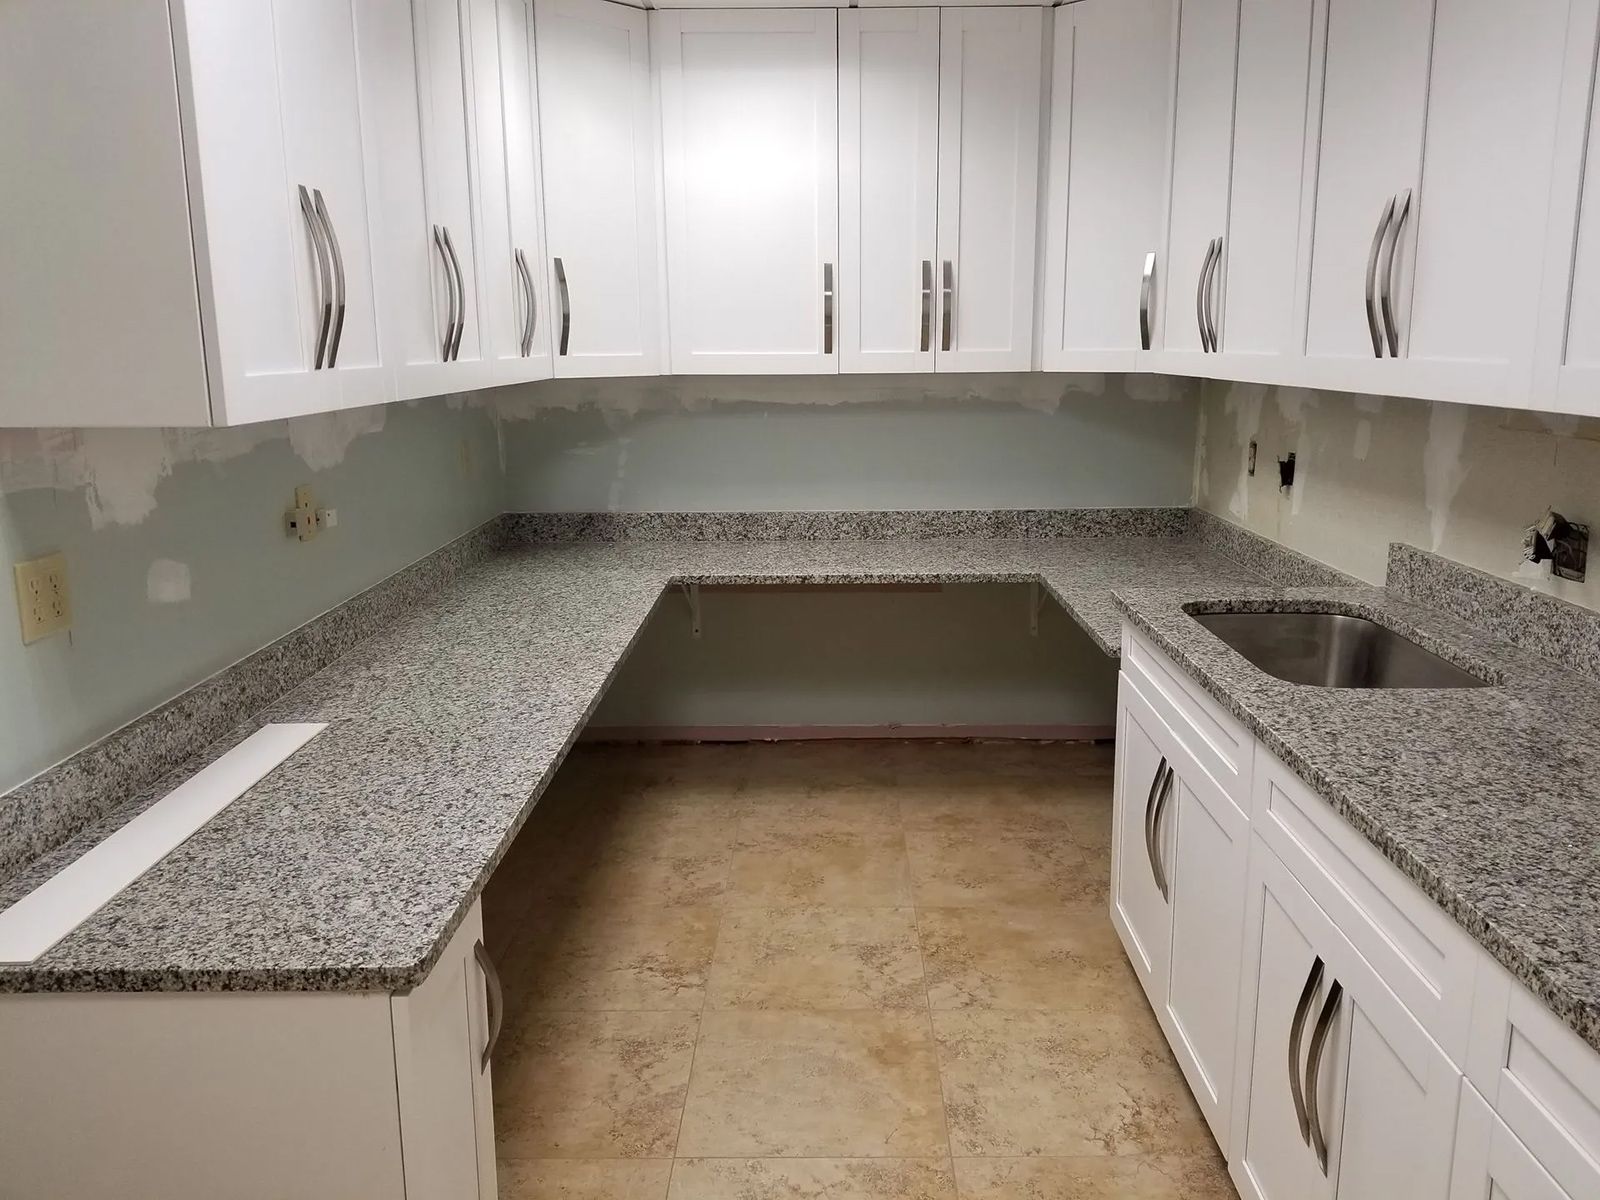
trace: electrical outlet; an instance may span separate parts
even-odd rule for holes
[[[71,609],[64,555],[57,554],[15,564],[14,570],[23,643],[29,644],[71,628]]]
[[[285,515],[287,533],[303,541],[308,541],[315,537],[319,528],[318,516],[312,491],[307,485],[295,488],[293,506]]]

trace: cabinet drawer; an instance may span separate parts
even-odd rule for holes
[[[1134,682],[1195,762],[1242,810],[1249,810],[1254,739],[1239,722],[1130,625],[1123,624],[1121,668]]]
[[[1508,1128],[1558,1184],[1572,1197],[1600,1197],[1600,1055],[1481,950],[1466,1073]]]
[[[1571,1200],[1576,1194],[1562,1187],[1497,1115],[1469,1082],[1463,1081],[1451,1178],[1450,1200],[1559,1200]],[[1600,1180],[1591,1180],[1584,1196],[1592,1195]]]
[[[1258,751],[1254,767],[1252,825],[1446,1053],[1458,1064],[1465,1060],[1474,976],[1481,951],[1471,937],[1284,765],[1263,748]]]

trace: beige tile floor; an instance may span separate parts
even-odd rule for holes
[[[1107,915],[1111,748],[1085,745],[859,742],[579,749],[569,759],[485,894],[485,933],[506,985],[508,1020],[493,1066],[501,1197],[540,1200],[1232,1200],[1225,1169],[1125,959]]]

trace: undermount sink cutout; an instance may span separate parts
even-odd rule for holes
[[[1195,620],[1261,670],[1287,682],[1312,686],[1377,689],[1424,688],[1468,688],[1488,686],[1487,682],[1390,629],[1364,617],[1336,613],[1299,611],[1267,611],[1259,612],[1207,612],[1191,614]]]

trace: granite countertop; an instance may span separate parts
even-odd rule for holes
[[[546,544],[507,550],[454,578],[176,770],[0,885],[0,906],[9,903],[267,722],[327,721],[328,728],[31,965],[0,966],[0,991],[277,990],[407,991],[423,979],[522,825],[669,583],[857,583],[1039,580],[1108,655],[1118,653],[1121,620],[1112,593],[1123,585],[1153,582],[1211,588],[1258,584],[1261,577],[1205,544],[1171,536],[977,537],[743,541],[659,540]]]
[[[1600,1050],[1600,760],[1600,683],[1495,638],[1477,626],[1377,587],[1243,588],[1202,583],[1120,589],[1116,601],[1129,620],[1235,716],[1275,754],[1591,1045]],[[1481,688],[1369,690],[1304,687],[1266,675],[1190,618],[1189,612],[1280,608],[1285,606],[1366,616],[1401,633],[1495,685]]]

